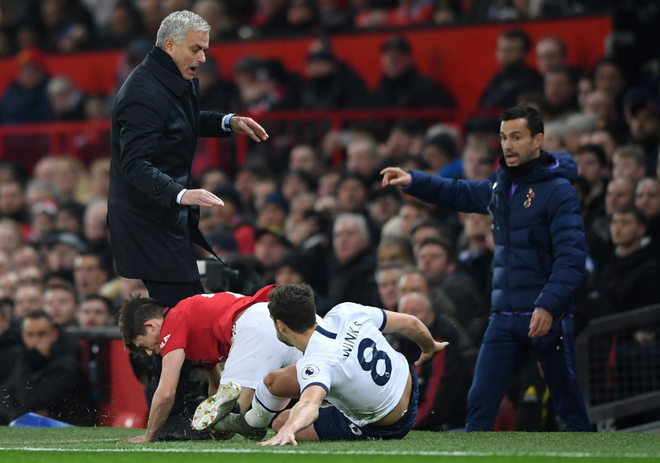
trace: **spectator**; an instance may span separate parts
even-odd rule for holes
[[[34,412],[78,426],[91,426],[96,420],[88,389],[79,366],[79,348],[74,340],[58,327],[49,315],[41,310],[29,315],[24,319],[22,327],[22,350],[16,362],[16,368],[8,381],[2,388],[0,403],[0,423],[6,425],[26,412]]]
[[[309,52],[306,58],[305,69],[306,78],[301,90],[301,107],[305,109],[326,109],[359,108],[366,107],[368,91],[366,86],[359,75],[344,63],[338,61],[331,51],[325,49]]]
[[[501,70],[492,77],[481,97],[479,105],[483,108],[500,108],[511,107],[515,105],[520,94],[527,91],[541,91],[543,87],[542,79],[536,71],[526,66],[527,56],[530,50],[531,40],[525,32],[518,30],[510,30],[503,33],[497,40],[496,57]]]
[[[25,318],[30,314],[44,309],[44,295],[43,290],[40,284],[19,284],[14,299],[15,305],[14,309],[16,318]]]
[[[634,186],[629,179],[620,178],[611,180],[607,186],[605,201],[605,215],[599,217],[594,220],[587,234],[587,249],[590,255],[595,262],[597,269],[603,268],[613,248],[610,231],[611,217],[616,209],[626,204],[632,204],[634,201]]]
[[[366,180],[369,185],[374,185],[378,179],[381,165],[381,160],[378,151],[378,146],[373,140],[367,139],[357,139],[350,142],[347,146],[346,151],[347,155],[346,164],[346,168],[348,172],[352,172],[360,175]]]
[[[485,324],[484,321],[487,315],[478,285],[469,274],[458,268],[454,250],[450,243],[441,239],[433,238],[427,238],[420,245],[416,260],[417,268],[421,270],[428,282],[432,291],[436,288],[440,288],[454,304],[456,308],[456,319],[466,331],[471,332],[473,342],[478,343],[483,333],[482,328]]]
[[[635,206],[644,212],[647,218],[646,231],[646,235],[652,238],[656,246],[660,241],[660,181],[656,178],[644,178],[637,184],[635,202]]]
[[[85,120],[85,96],[81,91],[74,87],[73,83],[65,77],[54,77],[48,83],[46,90],[51,110],[53,121],[78,121]]]
[[[215,43],[225,39],[231,39],[236,37],[236,30],[239,25],[235,14],[231,9],[229,2],[221,2],[213,0],[197,0],[193,6],[192,11],[204,19],[211,26],[210,35],[210,42]]]
[[[403,119],[396,122],[392,128],[386,142],[379,147],[379,153],[382,158],[390,163],[395,163],[402,162],[408,155],[417,156],[421,150],[423,142],[424,130],[423,126],[417,121],[409,119]]]
[[[574,154],[579,148],[583,136],[593,133],[598,128],[599,118],[594,114],[577,113],[570,116],[566,119],[566,151],[571,154]]]
[[[492,275],[492,269],[494,245],[492,231],[492,222],[489,216],[478,214],[466,214],[464,218],[464,225],[462,239],[465,245],[465,249],[458,254],[458,263],[472,278],[476,283],[480,295],[490,294]]]
[[[46,1],[41,3],[39,11],[45,34],[42,48],[49,52],[55,52],[68,53],[82,50],[95,40],[95,33],[92,15],[81,5],[79,0],[71,0],[69,1]]]
[[[42,52],[34,47],[21,51],[16,58],[18,66],[16,75],[0,102],[0,123],[5,124],[18,124],[44,122],[50,120],[51,115],[46,90],[48,82],[48,77],[45,66],[45,58]]]
[[[214,194],[223,200],[225,204],[223,207],[204,207],[201,212],[200,229],[210,235],[213,231],[224,230],[230,231],[238,247],[238,252],[244,254],[250,254],[254,253],[255,233],[254,227],[247,221],[242,213],[243,208],[240,196],[236,190],[230,186],[220,186],[213,190]]]
[[[333,231],[333,249],[334,261],[331,266],[328,296],[323,307],[318,307],[319,315],[323,316],[333,307],[342,302],[348,301],[371,306],[377,306],[379,301],[377,288],[374,278],[374,273],[376,265],[375,253],[371,245],[372,241],[366,219],[362,215],[350,213],[341,213],[335,221]]]
[[[78,322],[78,315],[79,309],[75,287],[70,284],[58,283],[54,283],[47,287],[44,296],[44,310],[52,318],[53,322],[63,327],[72,326],[77,326]]]
[[[276,285],[295,284],[309,284],[308,279],[313,275],[312,267],[312,263],[304,253],[295,249],[291,249],[284,254],[278,262],[276,266],[275,276],[274,280]]]
[[[337,206],[340,212],[353,213],[359,213],[367,217],[367,204],[369,188],[365,179],[362,175],[352,172],[348,172],[338,181],[336,192]],[[370,229],[373,230],[374,225],[370,223]]]
[[[601,122],[610,123],[617,120],[617,111],[616,104],[610,95],[601,90],[593,90],[584,96],[583,101],[583,112],[587,114],[592,114],[597,116]]]
[[[110,161],[110,158],[100,158],[93,161],[89,168],[90,176],[90,186],[94,197],[97,199],[107,200],[109,191]]]
[[[646,232],[646,215],[632,204],[627,204],[616,209],[612,215],[611,228],[612,241],[614,245],[614,255],[599,275],[597,281],[596,293],[591,293],[589,298],[594,307],[589,312],[591,316],[601,316],[625,311],[646,306],[660,302],[660,288],[657,283],[660,278],[660,263],[658,259],[658,253],[654,243],[643,240]]]
[[[370,197],[370,201],[368,206],[369,210],[369,214],[378,227],[382,228],[387,222],[397,214],[402,204],[402,200],[401,195],[397,189],[391,188],[380,188],[380,189],[373,191]]]
[[[617,108],[620,108],[620,101],[624,88],[625,90],[626,82],[623,73],[615,61],[607,57],[601,59],[594,65],[593,72],[593,80],[595,89],[603,91],[607,95],[617,104]]]
[[[277,192],[275,192],[268,195],[265,199],[262,208],[259,212],[257,219],[257,228],[264,229],[271,227],[275,227],[279,229],[284,229],[286,218],[289,212],[289,203],[283,195]]]
[[[646,158],[644,152],[639,146],[633,145],[629,145],[620,148],[615,151],[613,157],[613,166],[612,175],[613,179],[626,179],[631,181],[634,185],[646,175]]]
[[[461,177],[463,170],[463,163],[461,159],[457,157],[457,148],[456,143],[450,135],[442,133],[429,138],[425,141],[421,151],[421,156],[430,167],[430,170],[444,177],[457,178]]]
[[[129,45],[134,39],[143,37],[144,29],[140,13],[132,6],[130,2],[123,2],[116,2],[111,12],[103,41],[106,48],[123,48]]]
[[[68,200],[61,203],[58,208],[55,223],[56,229],[61,231],[70,233],[79,236],[83,236],[83,221],[85,206],[73,200]]]
[[[291,244],[286,238],[281,228],[276,226],[269,226],[271,227],[258,229],[256,233],[256,239],[254,252],[254,256],[260,263],[264,269],[260,276],[265,284],[273,284],[278,263],[283,257],[287,250],[291,248]]]
[[[551,112],[555,119],[579,110],[577,99],[577,87],[570,70],[566,67],[555,67],[548,70],[543,74],[544,84],[544,95],[551,107]]]
[[[454,329],[458,336],[458,340],[455,347],[462,353],[474,348],[475,345],[467,333],[456,319],[456,313],[457,309],[454,304],[440,288],[431,289],[428,281],[422,272],[418,268],[412,267],[404,270],[398,281],[397,288],[399,299],[411,293],[418,293],[430,299],[432,304],[432,309],[434,313],[438,318],[442,318],[446,323]]]
[[[314,205],[318,198],[314,193],[304,192],[295,196],[290,205],[290,213],[287,215],[285,228],[288,239],[296,246],[300,244],[300,228],[310,212],[313,211]]]
[[[23,244],[22,232],[20,226],[14,220],[7,218],[0,218],[0,252],[9,255]]]
[[[83,222],[83,235],[92,250],[104,256],[110,253],[109,231],[106,219],[107,213],[107,201],[100,199],[89,202],[85,210]]]
[[[289,169],[298,169],[307,172],[313,179],[318,180],[323,172],[324,170],[324,163],[323,161],[313,146],[308,144],[299,144],[293,146],[290,152],[288,165]]]
[[[379,296],[381,304],[379,306],[386,310],[393,311],[397,311],[397,307],[399,299],[397,286],[399,278],[403,273],[404,269],[407,267],[405,263],[399,262],[388,262],[378,266],[375,273],[375,278],[378,289]]]
[[[377,263],[379,266],[391,263],[400,263],[410,265],[414,265],[415,259],[414,261],[412,246],[410,240],[404,237],[391,236],[393,237],[383,237],[377,247]]]
[[[238,91],[233,83],[221,79],[219,72],[218,63],[211,56],[207,56],[204,65],[200,66],[196,76],[199,80],[199,102],[201,110],[217,111],[222,109],[229,111],[234,111],[238,110]]]
[[[464,427],[467,408],[467,394],[470,387],[471,377],[468,366],[458,350],[458,335],[452,326],[444,319],[435,315],[428,297],[419,293],[413,293],[400,297],[398,312],[418,317],[429,330],[436,341],[446,341],[452,347],[437,353],[425,364],[413,367],[420,381],[420,399],[418,405],[418,415],[413,429],[439,431]],[[397,350],[403,354],[411,365],[419,358],[420,350],[411,345],[409,339],[402,339]]]
[[[605,152],[600,146],[592,144],[581,145],[574,155],[578,168],[578,175],[584,178],[589,186],[589,193],[585,199],[585,205],[586,209],[584,219],[587,230],[593,221],[598,217],[604,215],[605,211],[604,209],[607,183],[607,162]]]
[[[115,317],[113,313],[113,308],[112,301],[106,297],[96,294],[88,294],[84,299],[80,307],[80,311],[78,315],[79,326],[88,328],[99,327],[112,326],[116,325]]]
[[[440,107],[454,107],[454,101],[441,87],[427,77],[420,75],[415,67],[411,48],[408,42],[401,37],[393,36],[381,45],[380,53],[382,72],[381,81],[371,96],[372,106],[389,108]]]
[[[306,171],[294,169],[292,169],[285,172],[282,177],[281,186],[281,192],[283,197],[289,202],[295,199],[298,195],[305,193],[310,193],[316,190],[316,182]]]
[[[655,95],[645,90],[633,89],[626,93],[624,100],[624,114],[631,133],[633,142],[640,145],[646,154],[645,163],[648,172],[654,172],[656,168],[658,149],[660,146],[660,105]]]
[[[101,288],[109,281],[109,270],[105,268],[102,256],[92,251],[86,251],[78,254],[75,259],[73,268],[74,274],[74,279],[76,291],[79,297],[83,299],[92,294],[96,294],[101,292]]]
[[[26,205],[26,199],[23,186],[18,180],[11,180],[0,183],[0,217],[12,219],[26,228],[29,224],[30,218]]]
[[[553,36],[541,38],[536,46],[536,57],[537,69],[540,75],[545,75],[548,70],[555,68],[567,67],[567,49],[566,45],[561,38]]]

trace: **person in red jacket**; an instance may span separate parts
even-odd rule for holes
[[[209,379],[209,398],[199,406],[205,409],[194,417],[193,425],[197,428],[209,428],[238,404],[242,412],[255,408],[262,413],[272,413],[283,410],[290,400],[271,395],[261,381],[270,371],[295,363],[302,353],[279,342],[267,308],[268,294],[275,286],[266,286],[250,296],[227,292],[198,295],[185,299],[172,308],[166,308],[150,298],[135,297],[125,302],[120,310],[119,325],[126,346],[132,349],[140,349],[151,355],[156,354],[162,356],[162,370],[158,386],[152,400],[146,434],[131,438],[126,442],[149,442],[157,439],[174,403],[179,375],[185,359],[203,364]]]

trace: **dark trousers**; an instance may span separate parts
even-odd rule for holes
[[[567,431],[592,431],[591,426],[577,379],[575,349],[573,335],[573,317],[566,317],[562,320],[554,319],[550,331],[544,337],[532,339],[528,336],[531,314],[515,314],[507,315],[495,312],[491,316],[478,357],[472,386],[468,395],[468,412],[465,431],[492,431],[502,398],[510,382],[520,369],[530,348],[541,364],[550,392],[556,412],[562,420]]]
[[[173,307],[182,300],[195,295],[204,293],[204,289],[202,283],[198,280],[193,282],[177,283],[143,280],[144,283],[149,293],[149,297],[156,299],[159,303],[169,308]],[[188,391],[188,384],[192,362],[186,360],[183,365],[181,370],[176,392],[174,404],[170,413],[171,416],[183,414],[185,410],[184,404],[185,398]],[[159,382],[162,370],[162,357],[159,355],[153,355],[153,373],[151,381],[149,385],[146,389],[147,400],[150,406],[154,394]]]

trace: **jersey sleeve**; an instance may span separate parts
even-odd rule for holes
[[[168,353],[181,348],[185,350],[187,342],[188,319],[187,314],[183,311],[172,310],[165,318],[161,330],[161,336],[160,343],[161,349],[160,353],[161,357],[165,356]]]
[[[314,356],[300,358],[296,365],[298,381],[299,382],[301,394],[309,387],[315,385],[323,387],[327,393],[328,393],[332,384],[332,364],[327,361],[327,360]]]
[[[378,331],[383,331],[387,323],[387,316],[386,311],[380,308],[369,306],[362,306],[362,309],[365,314],[370,317],[375,326],[380,330]]]

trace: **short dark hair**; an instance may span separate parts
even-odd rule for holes
[[[51,290],[62,290],[67,292],[71,294],[76,302],[78,302],[78,295],[76,289],[74,285],[67,282],[58,282],[60,283],[55,283],[47,285],[44,291],[44,293]]]
[[[288,326],[293,331],[301,334],[316,324],[316,308],[313,290],[309,285],[302,284],[300,285],[286,285],[278,286],[269,293],[268,298],[268,307],[270,314],[274,321],[280,320]]]
[[[23,320],[31,319],[29,320],[45,319],[48,321],[51,326],[51,327],[55,327],[56,325],[51,315],[44,310],[43,309],[39,309],[26,315]]]
[[[115,308],[112,301],[108,297],[95,293],[86,296],[83,301],[84,302],[92,300],[97,300],[103,303],[106,307],[107,311],[109,315],[114,316],[114,312]]]
[[[532,137],[533,137],[540,133],[544,134],[544,127],[542,118],[539,112],[529,105],[522,104],[505,110],[500,114],[500,122],[508,121],[522,118],[526,119],[528,128],[529,128]]]
[[[612,215],[612,218],[616,214],[632,214],[639,225],[647,226],[648,220],[646,214],[640,209],[631,203],[632,204],[625,204],[620,206],[616,208]]]
[[[531,40],[529,36],[526,32],[522,30],[515,29],[513,30],[508,30],[503,33],[501,37],[512,40],[518,40],[522,42],[525,51],[529,51],[531,47]]]
[[[431,237],[425,239],[421,242],[419,247],[420,251],[424,247],[428,245],[434,245],[442,247],[446,251],[448,262],[456,262],[456,258],[455,251],[454,247],[451,242],[446,239]]]
[[[595,155],[600,166],[603,167],[607,165],[607,161],[606,154],[604,150],[601,146],[594,144],[586,144],[581,146],[576,150],[575,156],[577,156],[586,153],[591,153]]]
[[[138,336],[146,334],[146,329],[144,323],[151,319],[160,319],[164,318],[163,312],[164,307],[152,298],[146,298],[138,296],[133,296],[122,304],[119,313],[119,327],[126,347],[130,349],[134,348],[133,341]]]

